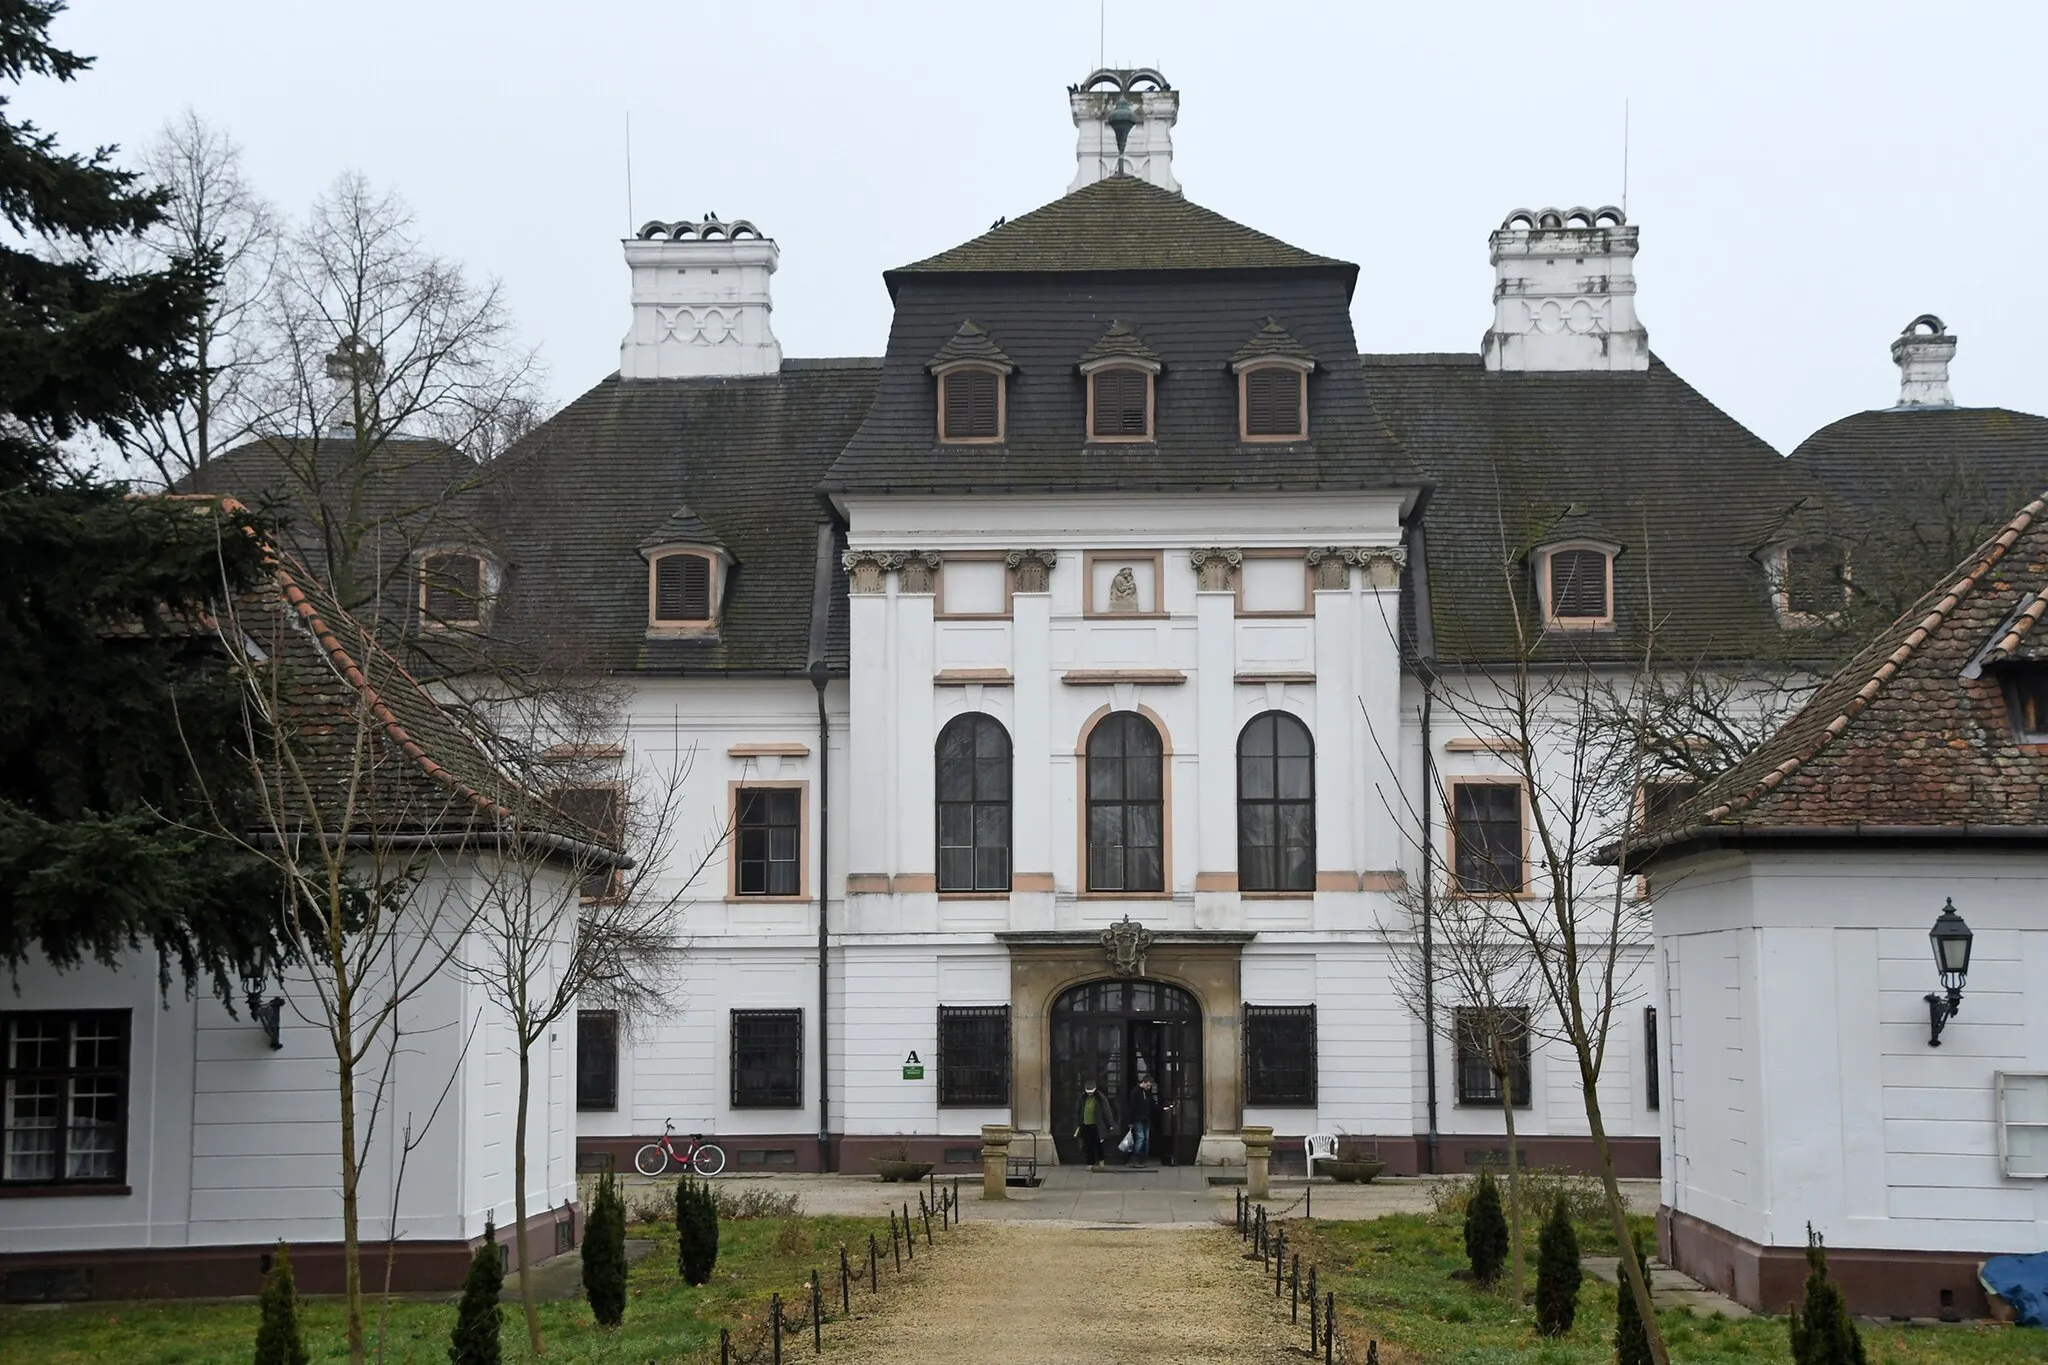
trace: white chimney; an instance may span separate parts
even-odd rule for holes
[[[1957,338],[1947,333],[1942,320],[1933,314],[1924,314],[1915,318],[1891,344],[1891,354],[1901,373],[1900,395],[1897,407],[1954,407],[1948,371],[1957,346]]]
[[[782,351],[772,332],[770,277],[778,266],[779,248],[745,220],[724,222],[709,214],[700,222],[650,222],[622,244],[631,277],[632,323],[621,347],[620,375],[628,379],[763,375],[779,371]]]
[[[1496,268],[1495,319],[1482,344],[1486,369],[1506,371],[1643,371],[1649,364],[1648,336],[1636,317],[1633,260],[1638,248],[1638,228],[1628,226],[1620,209],[1607,207],[1515,211],[1490,238],[1491,260]]]
[[[1077,173],[1067,192],[1071,193],[1117,173],[1120,153],[1110,119],[1120,99],[1127,101],[1134,119],[1122,155],[1124,172],[1178,195],[1182,188],[1173,175],[1171,133],[1178,113],[1178,95],[1156,69],[1097,69],[1080,85],[1069,87],[1072,115],[1077,131]]]

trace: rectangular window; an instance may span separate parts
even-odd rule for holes
[[[736,894],[743,896],[801,896],[801,790],[794,788],[742,788],[738,790],[734,837],[736,841]]]
[[[711,618],[711,560],[707,556],[696,554],[670,554],[662,557],[655,562],[655,620],[661,623],[707,621]]]
[[[944,439],[990,439],[1000,436],[999,391],[1001,377],[989,370],[956,370],[943,377]]]
[[[1789,547],[1785,553],[1784,583],[1787,611],[1805,615],[1822,616],[1841,611],[1846,595],[1846,559],[1839,548],[1825,545],[1804,545]]]
[[[1462,1105],[1499,1105],[1501,1098],[1500,1078],[1495,1067],[1504,1060],[1512,1088],[1512,1106],[1525,1109],[1531,1104],[1531,1063],[1528,1010],[1515,1007],[1470,1007],[1453,1009],[1456,1051],[1457,1102]]]
[[[1997,1072],[1995,1078],[1999,1149],[2002,1174],[2008,1178],[2048,1179],[2048,1073]]]
[[[1291,368],[1273,366],[1247,371],[1244,376],[1245,428],[1247,435],[1256,437],[1297,436],[1302,435],[1302,374]]]
[[[1472,894],[1520,894],[1525,888],[1522,790],[1519,784],[1500,782],[1461,782],[1453,785],[1454,890]]]
[[[1657,1009],[1653,1006],[1644,1008],[1644,1042],[1646,1093],[1646,1109],[1656,1111],[1660,1109],[1659,1053],[1658,1042],[1658,1022]]]
[[[1007,1107],[1010,1102],[1010,1011],[1008,1006],[940,1006],[938,1010],[938,1103],[943,1106]]]
[[[731,1011],[731,1103],[733,1107],[802,1108],[802,1046],[803,1014],[802,1010],[736,1010]]]
[[[1550,615],[1562,620],[1596,620],[1609,616],[1608,557],[1603,551],[1590,549],[1559,549],[1548,555]]]
[[[616,844],[622,836],[624,790],[617,782],[557,788],[551,796],[552,803],[562,812],[597,835],[606,843]],[[586,904],[617,900],[624,892],[623,873],[617,868],[597,867],[587,869],[582,879],[582,899]]]
[[[1246,1105],[1291,1106],[1314,1106],[1317,1102],[1317,1047],[1315,1006],[1259,1006],[1244,1004],[1244,1097]]]
[[[618,1073],[618,1020],[615,1012],[606,1010],[583,1010],[578,1012],[576,1095],[577,1109],[583,1111],[612,1111],[617,1109]]]
[[[481,559],[472,553],[444,553],[426,557],[422,564],[422,614],[429,623],[449,625],[473,625],[480,623],[483,586]]]
[[[125,1137],[130,1015],[127,1010],[0,1013],[0,1103],[0,1184],[119,1184],[125,1177]]]
[[[1099,371],[1092,376],[1093,396],[1091,435],[1097,437],[1144,437],[1150,434],[1149,403],[1151,374],[1139,369],[1118,368]]]

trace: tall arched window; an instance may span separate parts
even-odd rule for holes
[[[1118,712],[1104,719],[1090,734],[1086,746],[1088,826],[1087,889],[1092,892],[1158,892],[1164,889],[1163,828],[1163,745],[1158,731],[1145,717],[1134,712]]]
[[[1241,891],[1314,891],[1315,884],[1314,744],[1306,726],[1292,714],[1270,711],[1254,718],[1241,732],[1238,750],[1239,837],[1238,880]]]
[[[958,716],[943,728],[936,745],[937,886],[940,892],[1006,892],[1011,886],[1011,741],[1003,726],[989,715],[974,713]]]

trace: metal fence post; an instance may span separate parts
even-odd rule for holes
[[[1298,1315],[1300,1284],[1300,1259],[1298,1253],[1293,1257],[1290,1278],[1290,1323],[1298,1323]]]
[[[850,1316],[850,1266],[848,1252],[843,1242],[840,1247],[840,1272],[842,1296],[842,1316]]]
[[[907,1200],[903,1202],[903,1231],[909,1259],[914,1261],[914,1237]]]
[[[961,1221],[962,1213],[960,1201],[960,1184],[959,1177],[955,1176],[953,1180],[952,1202],[953,1208],[953,1220],[956,1225]]]
[[[819,1272],[815,1267],[811,1277],[811,1305],[814,1345],[814,1354],[822,1352],[822,1301]]]
[[[772,1359],[773,1365],[782,1365],[782,1322],[781,1301],[778,1293],[771,1296],[771,1317]]]
[[[1326,1294],[1324,1310],[1324,1365],[1333,1365],[1335,1335],[1334,1292]]]
[[[869,1252],[870,1290],[871,1294],[878,1293],[878,1241],[876,1235],[871,1231],[869,1237]]]
[[[891,1209],[890,1214],[890,1228],[892,1248],[892,1253],[895,1263],[895,1269],[900,1273],[902,1269],[902,1254],[898,1236],[895,1211]]]
[[[1309,1271],[1308,1298],[1311,1316],[1311,1355],[1320,1336],[1320,1300],[1317,1287],[1317,1270],[1312,1264]]]
[[[720,1332],[720,1365],[730,1365],[731,1346],[729,1329],[721,1327]]]

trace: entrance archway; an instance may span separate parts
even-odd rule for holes
[[[1090,1079],[1111,1098],[1120,1119],[1126,1114],[1130,1093],[1144,1077],[1151,1076],[1169,1113],[1163,1114],[1151,1143],[1154,1160],[1194,1165],[1203,1133],[1202,1009],[1190,991],[1167,983],[1141,979],[1091,981],[1061,993],[1050,1011],[1052,1054],[1051,1120],[1056,1149],[1062,1164],[1078,1164],[1084,1157],[1076,1134],[1084,1085]],[[1127,1158],[1113,1151],[1107,1158],[1120,1163]]]

